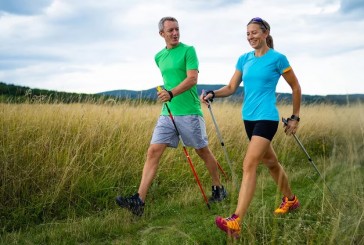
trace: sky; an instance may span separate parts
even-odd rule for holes
[[[290,0],[105,0],[0,0],[0,81],[11,84],[43,89],[81,93],[96,93],[118,89],[137,90],[144,90],[152,88],[163,83],[160,72],[154,61],[154,55],[166,46],[164,40],[158,33],[158,21],[165,16],[172,16],[178,19],[180,30],[180,41],[195,47],[199,61],[199,84],[228,84],[235,70],[235,65],[240,55],[252,50],[246,39],[246,24],[254,17],[261,17],[270,24],[275,50],[286,55],[300,83],[303,94],[312,95],[347,94],[364,93],[364,0],[314,0],[310,1]],[[277,85],[277,92],[290,93],[291,89],[282,77]]]

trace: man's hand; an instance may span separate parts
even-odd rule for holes
[[[166,91],[168,90],[163,89],[159,86],[158,88],[157,86],[157,92],[158,90],[157,95],[159,100],[163,102],[167,102],[171,101],[173,97],[173,93],[170,91]]]

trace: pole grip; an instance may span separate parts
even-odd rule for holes
[[[282,122],[283,122],[286,127],[288,123],[288,119],[285,119],[283,116],[282,118]]]

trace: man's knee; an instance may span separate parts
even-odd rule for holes
[[[147,158],[159,158],[162,154],[164,150],[166,147],[165,145],[159,144],[153,144],[149,146],[147,153]]]
[[[207,146],[199,149],[195,149],[196,153],[201,157],[206,156],[206,155],[211,154],[211,153],[208,147]]]

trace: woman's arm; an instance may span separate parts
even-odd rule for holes
[[[290,70],[282,74],[283,77],[292,89],[292,98],[293,108],[292,115],[298,118],[299,118],[300,113],[301,97],[301,88],[297,78],[292,68]],[[298,120],[296,119],[291,119],[293,120],[288,120],[288,123],[285,129],[286,134],[292,134],[296,133],[298,126]]]
[[[200,98],[203,103],[207,104],[207,102],[206,101],[214,97],[227,97],[235,93],[240,84],[242,80],[242,74],[239,70],[235,70],[235,71],[228,85],[225,86],[217,90],[213,91],[214,92],[214,96],[212,93],[207,94],[206,96],[203,94],[201,94]]]

